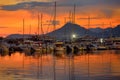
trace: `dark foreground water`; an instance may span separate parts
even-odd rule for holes
[[[38,53],[32,54],[32,55],[16,52],[18,53],[14,53],[9,56],[10,55],[1,55],[0,58],[0,80],[120,80],[120,51],[96,51],[94,52],[88,52],[90,53],[84,52],[78,52],[80,53],[73,56],[74,55],[60,55],[54,56],[51,54],[47,54],[41,55]]]

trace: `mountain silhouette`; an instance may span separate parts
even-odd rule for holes
[[[99,28],[93,28],[87,29],[79,25],[70,23],[65,24],[63,27],[62,27],[58,29],[47,34],[47,35],[52,36],[57,38],[55,39],[62,40],[66,40],[64,39],[68,40],[72,39],[72,35],[74,34],[79,38],[87,35],[90,36],[101,38],[107,38],[112,36],[115,37],[120,37],[120,25],[118,25],[114,28],[108,28],[104,29],[97,27]]]
[[[60,39],[64,40],[62,39],[66,40],[64,39],[68,40],[72,39],[72,36],[73,34],[77,36],[75,37],[82,37],[86,35],[90,35],[95,36],[94,32],[90,31],[87,29],[86,29],[83,27],[79,25],[70,23],[65,24],[63,27],[62,27],[54,31],[47,34],[47,35],[56,37],[58,40],[62,40]]]
[[[101,38],[107,38],[112,36],[113,37],[120,37],[120,25],[115,26],[117,27],[112,28],[108,28],[104,29],[100,28],[93,28],[87,29],[77,24],[70,23],[66,23],[64,26],[58,29],[46,34],[47,36],[54,37],[58,40],[71,40],[72,38],[73,33],[75,35],[76,35],[77,38],[83,37],[87,35],[90,36]],[[12,34],[8,36],[6,37],[8,38],[20,38],[24,37],[20,34]],[[30,37],[30,35],[25,34],[25,37]]]

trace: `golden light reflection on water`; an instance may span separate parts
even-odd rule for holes
[[[40,55],[42,54],[37,55],[38,53],[33,55],[29,55],[29,56],[23,53],[16,52],[16,53],[11,54],[11,56],[5,55],[7,56],[0,56],[0,80],[15,80],[19,79],[30,80],[67,80],[77,80],[82,79],[86,80],[88,79],[103,80],[107,78],[108,79],[113,80],[113,78],[116,79],[114,78],[120,79],[120,56],[119,51],[98,51],[94,53],[92,52],[91,51],[88,55],[87,52],[83,52],[75,56],[71,55],[57,56],[53,56],[52,54],[48,54]]]

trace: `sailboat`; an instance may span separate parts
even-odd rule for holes
[[[9,53],[9,49],[7,45],[4,43],[0,43],[0,53],[2,54]]]
[[[59,52],[64,51],[64,47],[63,44],[65,43],[61,42],[56,42],[55,40],[54,46],[54,50],[55,52]],[[56,29],[56,3],[55,1],[54,10],[54,21],[53,19],[54,23],[54,29]],[[56,39],[56,36],[55,37]],[[63,53],[62,52],[62,54],[63,54]]]
[[[31,45],[31,42],[27,40],[25,40],[25,36],[24,31],[25,28],[24,27],[25,20],[23,18],[23,43],[18,46],[19,48],[20,46],[20,50],[21,48],[23,52],[27,53],[31,53],[33,50],[30,45]],[[31,52],[31,50],[32,50],[32,51]]]

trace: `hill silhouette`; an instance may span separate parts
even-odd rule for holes
[[[87,29],[77,24],[68,23],[67,22],[64,26],[56,30],[46,34],[47,35],[53,37],[54,37],[58,40],[71,40],[72,38],[73,33],[75,35],[76,35],[77,38],[83,37],[87,35],[90,36],[101,38],[101,37],[106,38],[111,36],[116,37],[120,37],[120,25],[118,25],[114,28],[108,28],[104,29],[100,28],[93,28]],[[14,34],[7,36],[7,38],[22,38],[23,36],[19,34]],[[31,36],[26,34],[25,37],[29,37]]]

